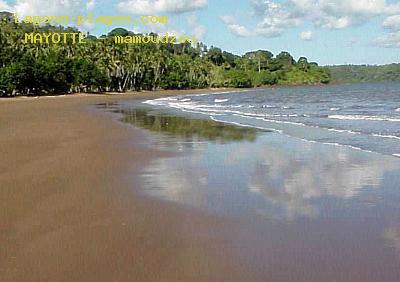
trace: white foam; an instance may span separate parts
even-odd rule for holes
[[[330,115],[327,117],[331,119],[348,120],[359,120],[378,121],[383,121],[400,122],[400,118],[387,117],[373,116],[354,115]]]
[[[204,93],[192,95],[187,95],[189,96],[198,97],[203,96],[214,95],[227,94],[232,93],[249,92],[257,91],[257,89],[244,89],[240,90],[237,90],[225,91],[210,93]]]
[[[351,134],[356,135],[361,135],[363,134],[380,138],[387,138],[400,140],[400,136],[375,134],[368,134],[351,130],[331,128],[326,128],[314,125],[307,125],[303,123],[283,120],[277,120],[274,118],[284,118],[299,117],[295,114],[286,115],[284,114],[265,114],[251,113],[243,111],[233,110],[228,108],[237,108],[244,107],[241,105],[230,105],[226,106],[217,104],[211,105],[198,104],[188,100],[179,100],[173,97],[168,97],[166,98],[160,98],[155,100],[151,100],[144,102],[153,105],[163,105],[179,109],[185,112],[189,112],[193,113],[218,116],[228,114],[245,118],[253,118],[259,120],[264,120],[268,122],[301,126],[307,126],[320,129],[323,129],[334,132]],[[332,118],[355,120],[369,118],[375,118],[370,116],[349,116],[333,115],[329,117]],[[224,101],[228,99],[221,99],[218,101]],[[383,118],[379,118],[380,121]]]
[[[307,125],[303,123],[286,121],[285,121],[276,120],[265,118],[269,116],[273,117],[276,116],[281,117],[285,117],[285,115],[270,115],[256,116],[249,114],[234,114],[234,116],[237,116],[247,118],[253,118],[259,120],[264,120],[270,122],[282,124],[287,124],[301,126],[306,127],[310,127],[334,132],[351,134],[354,135],[364,135],[382,138],[385,138],[396,139],[400,140],[399,136],[388,135],[372,134],[368,134],[361,132],[350,130],[344,129],[326,128],[314,125]],[[355,149],[359,149],[358,147],[354,147]],[[286,115],[289,116],[291,115]]]
[[[371,136],[385,138],[396,139],[400,140],[400,137],[399,136],[389,135],[371,134],[373,135]]]
[[[214,102],[217,103],[223,103],[228,101],[231,99],[215,99]]]
[[[60,97],[64,97],[67,95],[63,94],[65,95],[58,95],[46,96],[44,97],[51,98],[56,98]]]
[[[265,111],[257,113],[251,112],[250,110],[246,111],[246,108],[253,108],[256,106],[250,105],[227,105],[221,104],[230,100],[228,99],[214,99],[214,103],[208,104],[201,103],[200,101],[194,101],[186,96],[177,97],[166,97],[152,100],[148,100],[142,103],[153,105],[164,106],[181,110],[181,111],[205,115],[209,117],[214,121],[232,124],[238,126],[249,127],[277,132],[286,136],[301,140],[305,142],[314,143],[318,143],[333,146],[341,146],[350,148],[356,150],[372,153],[373,152],[350,145],[331,142],[323,143],[319,141],[305,139],[288,134],[281,129],[272,128],[268,128],[269,124],[255,126],[244,123],[222,120],[217,119],[216,116],[222,116],[231,115],[244,118],[251,119],[280,124],[287,124],[295,126],[309,127],[345,134],[362,135],[371,138],[387,138],[400,140],[400,136],[377,134],[363,132],[359,132],[347,129],[328,128],[315,125],[308,125],[304,123],[291,121],[291,118],[299,116],[296,114],[267,114]],[[392,116],[379,116],[357,115],[330,115],[327,117],[331,119],[350,120],[385,121],[396,122],[400,122],[400,117]],[[263,105],[262,108],[276,108],[275,106],[269,105]],[[219,93],[205,94],[192,95],[190,97],[204,95],[214,95]],[[232,91],[230,92],[222,92],[219,94],[237,92],[242,91]],[[331,108],[331,111],[340,110],[340,108]],[[400,154],[393,154],[393,156],[400,157]],[[270,127],[276,127],[272,125]]]
[[[332,131],[342,133],[347,133],[356,135],[360,135],[363,133],[350,130],[338,129],[333,128],[329,128],[328,131]]]
[[[263,119],[269,122],[284,124],[288,124],[302,126],[306,126],[305,124],[296,122],[282,121],[275,120],[266,118]]]
[[[315,144],[320,142],[318,142],[318,141],[306,139],[290,135],[286,133],[285,133],[281,130],[270,128],[256,127],[231,121],[227,122],[227,121],[215,119],[216,118],[211,117],[214,121],[232,124],[240,126],[257,128],[260,129],[264,130],[268,130],[279,133],[285,136],[299,140],[303,141],[303,142]],[[376,154],[376,152],[360,148],[355,146],[330,142],[327,142],[323,143],[319,143],[327,146],[343,147],[359,151],[367,152],[368,153],[372,153]],[[400,157],[400,154],[397,156]],[[260,119],[262,118],[258,118],[256,119]]]
[[[344,144],[334,143],[326,142],[321,144],[334,146],[341,147],[346,147],[351,149],[365,152],[370,153],[377,153],[369,150],[368,150],[360,148],[355,146]]]
[[[396,108],[398,109],[395,109],[395,112],[400,112],[400,108]]]
[[[254,129],[266,130],[275,132],[282,133],[282,131],[275,129],[271,128],[259,127],[251,125],[244,124],[236,122],[230,121],[219,120],[212,116],[210,118],[214,121],[224,123],[231,124],[243,127],[256,128]]]
[[[262,105],[261,109],[262,108],[277,108],[277,106],[269,105]]]

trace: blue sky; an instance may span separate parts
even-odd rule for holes
[[[23,16],[30,15],[84,15],[90,11],[95,15],[169,15],[170,23],[165,26],[124,26],[132,30],[144,32],[154,30],[160,33],[169,32],[180,34],[195,35],[209,46],[213,45],[236,54],[241,54],[252,50],[265,49],[275,53],[288,50],[296,59],[302,55],[322,65],[331,64],[382,64],[400,62],[400,1],[386,0],[113,0],[90,0],[86,1],[70,0],[0,0],[0,10],[9,10]],[[84,27],[91,32],[98,35],[106,32],[113,28],[100,25]]]

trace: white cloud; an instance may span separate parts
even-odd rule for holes
[[[400,15],[393,15],[388,17],[384,20],[382,26],[386,29],[390,32],[377,38],[372,41],[372,44],[379,47],[390,48],[400,48]]]
[[[207,31],[207,29],[199,23],[198,19],[196,15],[191,15],[187,17],[187,22],[189,27],[192,31],[192,34],[198,39],[203,39]]]
[[[3,11],[11,12],[12,10],[12,8],[6,3],[5,2],[0,0],[0,12]]]
[[[247,37],[252,36],[255,34],[246,28],[246,27],[239,25],[234,17],[230,15],[226,15],[220,17],[227,27],[234,35],[242,37]]]
[[[306,0],[289,0],[287,4],[293,15],[297,15],[312,22],[317,26],[328,28],[339,29],[363,23],[375,16],[395,14],[400,10],[400,4],[387,4],[385,0]]]
[[[400,48],[400,33],[398,32],[393,32],[386,35],[384,35],[373,40],[372,44],[379,47],[390,48]]]
[[[244,33],[249,36],[252,35],[259,35],[267,37],[272,37],[279,36],[286,30],[293,27],[301,25],[302,23],[309,22],[315,26],[330,29],[343,29],[352,26],[362,24],[377,16],[392,16],[400,13],[400,4],[390,4],[385,0],[287,0],[283,2],[279,2],[276,0],[252,0],[251,4],[254,17],[258,18],[258,22],[254,28],[252,33],[246,32],[252,29],[237,23],[229,23],[225,22],[230,31],[236,33]],[[393,27],[393,21],[398,22],[396,17],[389,17],[386,24],[389,29]]]
[[[151,15],[163,13],[172,13],[176,14],[188,12],[198,10],[203,8],[207,6],[207,0],[128,0],[120,2],[117,6],[120,11],[128,12],[136,14],[146,15]]]
[[[258,0],[253,2],[253,13],[261,19],[257,25],[256,30],[256,34],[268,37],[274,37],[279,36],[283,33],[286,28],[288,28],[299,25],[300,21],[298,17],[292,13],[288,8],[287,10],[286,4],[282,4],[269,0]]]
[[[252,30],[238,23],[234,17],[230,15],[222,16],[221,18],[231,32],[237,36],[246,37],[258,35],[266,37],[275,37],[279,36],[283,33],[285,29],[299,24],[299,21],[296,19],[291,17],[290,13],[284,10],[282,6],[271,1],[267,0],[263,1],[258,1],[258,3],[252,3],[255,5],[254,10],[257,16],[261,18],[256,27]]]
[[[91,0],[87,3],[83,3],[79,0],[55,0],[51,1],[43,0],[17,0],[12,6],[8,6],[9,10],[16,13],[21,17],[31,15],[39,16],[44,15],[64,15],[75,16],[80,14],[84,14],[88,9],[93,9],[95,4],[95,0]],[[3,1],[0,1],[0,9],[1,11]]]
[[[313,37],[313,32],[311,31],[304,31],[300,33],[300,38],[305,41],[311,41]]]
[[[385,21],[383,23],[383,27],[390,30],[395,31],[400,31],[400,15],[394,15],[385,19]]]

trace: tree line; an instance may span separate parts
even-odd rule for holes
[[[372,82],[395,81],[400,81],[400,64],[390,64],[386,65],[346,65],[330,66],[326,67],[331,74],[332,80],[337,83],[353,83]]]
[[[274,56],[270,51],[260,50],[239,56],[212,46],[208,48],[204,43],[198,43],[194,46],[189,43],[179,44],[115,44],[115,36],[131,36],[136,34],[122,28],[117,28],[99,38],[88,34],[85,40],[86,44],[74,44],[71,40],[64,44],[27,44],[23,42],[25,33],[79,32],[69,27],[45,25],[39,26],[28,23],[15,23],[12,14],[3,11],[0,16],[0,96],[35,95],[42,95],[81,92],[119,92],[164,89],[188,89],[216,87],[255,87],[267,85],[289,85],[330,83],[330,71],[302,57],[296,61],[287,51]]]

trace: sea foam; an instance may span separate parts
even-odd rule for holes
[[[327,117],[331,119],[348,120],[358,120],[377,121],[383,121],[400,122],[400,118],[388,117],[371,116],[357,115],[330,115]]]

